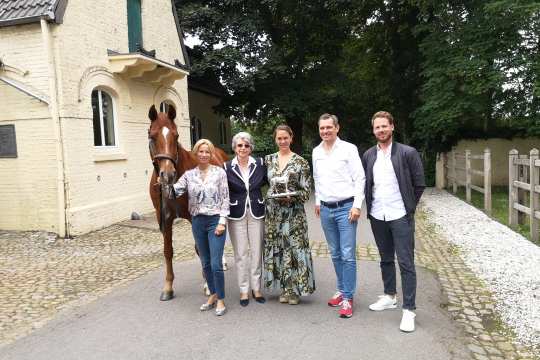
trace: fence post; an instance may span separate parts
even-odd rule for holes
[[[514,187],[514,182],[518,177],[518,166],[513,163],[518,157],[518,150],[512,149],[509,153],[509,177],[508,181],[509,185],[509,225],[513,226],[517,225],[518,221],[518,211],[514,208],[514,204],[518,201],[517,187]]]
[[[466,151],[465,149],[465,153],[466,183],[466,202],[471,203],[471,174],[471,150],[467,149]]]
[[[486,148],[484,151],[484,204],[484,208],[487,214],[491,215],[492,211],[492,207],[491,178],[491,156],[490,149]]]
[[[534,242],[538,242],[539,238],[539,220],[535,217],[535,212],[540,210],[540,206],[539,195],[536,191],[536,185],[540,185],[539,175],[540,171],[539,167],[535,166],[535,160],[539,159],[539,150],[535,148],[530,151],[530,167],[529,172],[531,189],[530,194],[530,206],[531,210],[530,223],[531,240]]]
[[[456,175],[457,177],[456,168],[456,162],[455,147],[453,147],[451,151],[452,165],[452,177],[453,175],[452,184],[452,189],[454,194],[457,193],[457,180]]]
[[[529,166],[519,165],[518,168],[518,181],[522,182],[529,183]],[[521,189],[517,188],[518,202],[522,205],[526,206],[527,201],[527,197],[526,190]],[[518,224],[524,224],[528,221],[526,220],[527,214],[523,212],[518,211]],[[518,156],[522,160],[528,160],[528,154],[523,154]]]
[[[441,152],[438,152],[436,156],[436,162],[435,181],[435,185],[437,189],[445,189],[446,187],[446,178],[447,174],[446,163],[446,154]]]

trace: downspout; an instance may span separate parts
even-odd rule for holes
[[[44,17],[40,21],[46,57],[48,65],[49,91],[50,102],[49,107],[53,124],[54,134],[54,138],[56,150],[57,174],[56,178],[57,184],[57,204],[58,222],[57,231],[59,236],[64,237],[69,237],[69,229],[67,225],[67,211],[66,207],[65,176],[64,148],[59,111],[58,94],[58,81],[56,71],[56,64],[54,54],[53,41],[47,21]]]

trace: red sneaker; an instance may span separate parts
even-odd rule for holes
[[[351,299],[344,299],[341,304],[341,309],[339,310],[339,314],[341,318],[348,318],[352,317],[353,313],[353,300]]]
[[[328,306],[335,307],[336,307],[340,306],[343,299],[343,297],[341,293],[340,292],[336,292],[333,296],[328,302]]]

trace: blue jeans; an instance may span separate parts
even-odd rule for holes
[[[380,264],[384,287],[384,293],[390,295],[396,295],[396,280],[395,257],[397,256],[398,264],[400,269],[403,297],[403,303],[402,308],[410,310],[415,310],[416,306],[415,302],[417,281],[414,260],[414,249],[415,245],[414,234],[414,214],[408,214],[401,218],[391,221],[381,221],[369,215],[372,230],[379,250],[381,259]]]
[[[192,218],[192,230],[198,250],[204,274],[211,294],[217,294],[218,299],[224,299],[225,295],[224,286],[224,274],[222,264],[222,259],[226,237],[225,232],[218,237],[214,232],[219,222],[219,215],[207,216],[209,215],[197,215]]]
[[[339,207],[331,208],[321,205],[320,210],[320,215],[321,223],[329,248],[337,279],[337,289],[345,299],[352,299],[356,289],[356,239],[357,221],[351,223],[348,219],[349,212],[352,206],[352,201]]]

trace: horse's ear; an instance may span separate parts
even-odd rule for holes
[[[176,111],[174,107],[175,106],[169,106],[168,109],[168,116],[171,121],[175,121],[174,120],[176,117]]]
[[[158,116],[157,110],[156,109],[154,105],[152,105],[149,110],[148,116],[149,118],[152,122],[156,120]]]

